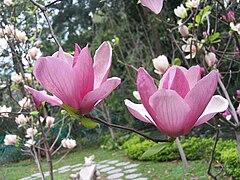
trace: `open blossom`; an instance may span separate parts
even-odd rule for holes
[[[26,97],[25,96],[22,100],[18,101],[18,103],[21,107],[25,109],[29,109],[31,107],[31,103],[29,98]]]
[[[35,134],[36,136],[37,131],[38,132],[36,128],[29,128],[26,130],[26,134],[25,137],[30,138],[32,138]]]
[[[184,7],[182,3],[181,5],[174,9],[174,11],[175,15],[183,19],[187,16],[187,11],[185,7]]]
[[[53,126],[53,124],[55,120],[55,118],[48,116],[46,119],[46,125],[50,128],[54,127]]]
[[[82,49],[77,45],[75,45],[75,50],[74,57],[66,53],[60,48],[59,51],[52,56],[44,57],[40,57],[36,62],[34,68],[34,75],[40,84],[48,91],[55,96],[51,96],[44,93],[36,90],[29,87],[26,87],[33,96],[37,109],[43,100],[49,103],[54,106],[60,106],[64,104],[72,108],[78,110],[82,114],[86,114],[90,112],[100,101],[106,97],[120,84],[121,80],[115,77],[107,79],[109,72],[112,60],[112,49],[110,43],[104,42],[98,49],[95,53],[93,65],[92,60],[88,46]]]
[[[216,58],[216,54],[212,52],[210,52],[205,55],[205,60],[209,67],[211,67],[217,63],[218,59]]]
[[[15,145],[17,141],[17,136],[15,135],[9,134],[5,136],[4,143],[6,145]]]
[[[169,67],[169,63],[167,57],[165,55],[161,55],[156,58],[151,61],[153,61],[153,65],[156,70],[154,72],[158,74],[163,74]]]
[[[15,35],[17,40],[23,43],[25,43],[26,42],[28,38],[27,39],[26,33],[18,30],[16,30]]]
[[[141,0],[141,4],[146,7],[148,8],[156,14],[159,14],[161,12],[163,5],[163,0]]]
[[[39,48],[35,47],[32,47],[32,48],[28,50],[28,55],[32,60],[36,60],[37,59],[41,56],[41,52]]]
[[[17,74],[13,74],[15,75],[11,75],[11,80],[16,83],[18,84],[22,82],[23,79],[21,75]]]
[[[73,149],[76,145],[76,141],[72,139],[66,138],[61,141],[61,142],[63,146],[64,147],[69,149]]]
[[[238,33],[240,36],[240,23],[239,23],[235,25],[234,24],[232,21],[230,24],[230,28],[234,31]]]
[[[4,4],[8,5],[6,6],[11,6],[13,2],[11,1],[13,0],[4,0]]]
[[[176,137],[188,134],[192,128],[208,121],[218,113],[226,110],[228,106],[228,101],[222,97],[218,95],[213,96],[217,86],[218,79],[218,75],[217,71],[212,71],[206,76],[201,79],[200,66],[193,66],[188,70],[183,67],[177,66],[173,66],[167,70],[167,71],[160,80],[159,89],[154,83],[154,81],[148,73],[143,68],[139,68],[138,72],[137,85],[138,91],[140,95],[142,104],[136,104],[128,100],[125,100],[125,104],[132,115],[141,121],[153,124],[162,132],[172,137]]]
[[[7,113],[12,111],[12,109],[10,106],[9,108],[4,105],[5,106],[0,106],[0,116],[5,117],[9,117],[8,114],[10,113]]]
[[[199,4],[200,4],[200,0],[188,0],[186,3],[186,7],[190,8],[190,9],[194,8],[198,8]]]
[[[32,139],[28,139],[24,145],[25,146],[29,148],[33,146],[36,142]]]
[[[26,118],[24,114],[21,114],[19,115],[15,118],[15,122],[20,125],[22,125],[26,124],[29,120],[29,119],[27,116]]]

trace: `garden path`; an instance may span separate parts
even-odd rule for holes
[[[142,174],[138,172],[138,168],[139,164],[133,164],[129,162],[121,162],[118,160],[104,160],[97,163],[97,168],[100,172],[102,174],[109,180],[133,179],[136,180],[147,180],[147,178],[142,175]],[[73,173],[75,173],[83,168],[83,164],[79,163],[79,164],[64,166],[54,170],[54,173],[62,174],[70,171]],[[40,179],[41,177],[40,173],[35,173],[37,174],[32,174],[31,176],[20,179],[21,180],[31,180]],[[49,172],[46,172],[44,173],[46,177],[49,176]]]

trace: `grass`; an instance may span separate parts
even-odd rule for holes
[[[165,162],[153,162],[147,161],[149,162],[135,161],[129,160],[125,155],[124,151],[113,151],[103,150],[99,148],[93,149],[88,149],[81,152],[74,152],[70,154],[62,161],[58,164],[54,166],[54,169],[57,169],[63,166],[76,164],[80,163],[84,163],[84,157],[89,156],[93,154],[95,155],[95,161],[97,162],[108,159],[123,161],[129,161],[132,163],[137,163],[139,164],[137,173],[142,173],[143,177],[147,177],[149,180],[170,179],[168,180],[183,179],[188,179],[192,178],[201,179],[208,179],[207,170],[207,161],[198,161],[190,162],[190,168],[186,170],[183,166],[181,161]],[[3,165],[2,169],[6,180],[14,180],[29,176],[34,173],[38,173],[38,170],[33,160],[26,160],[18,163],[7,164]],[[65,178],[68,179],[71,173],[70,171],[62,174],[55,173],[54,179],[61,180]],[[47,170],[47,164],[44,159],[42,165],[45,173]],[[55,163],[61,156],[54,158]]]

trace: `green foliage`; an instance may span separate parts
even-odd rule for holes
[[[119,133],[114,133],[115,139],[113,139],[111,135],[107,135],[102,138],[102,141],[101,148],[107,150],[120,150],[122,149],[122,145],[129,139],[131,135],[127,134],[128,135],[117,134]]]
[[[224,151],[220,152],[221,155],[219,160],[224,163],[224,165],[228,174],[233,176],[234,178],[239,179],[240,179],[240,161],[238,156],[238,152],[236,148],[231,148],[229,149],[225,149]]]
[[[100,126],[100,124],[95,122],[88,118],[80,118],[81,123],[87,128],[94,128],[98,126],[99,128]]]
[[[138,160],[151,161],[168,161],[175,160],[180,158],[176,144],[177,143],[159,143],[157,144],[149,140],[145,140],[141,137],[134,134],[132,138],[125,142],[123,146],[128,157],[132,159]],[[236,178],[240,178],[240,161],[238,155],[237,149],[237,145],[235,140],[225,140],[219,139],[215,152],[215,156],[216,160],[224,164],[227,174]],[[214,138],[202,138],[192,137],[187,139],[181,140],[181,143],[188,160],[200,160],[204,159],[208,160],[210,158],[211,152],[214,142]],[[158,153],[151,153],[154,155],[149,154],[148,156],[143,156],[143,154],[149,151],[154,148],[156,152],[156,146],[159,151]]]

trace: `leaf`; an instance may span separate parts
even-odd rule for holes
[[[199,12],[195,19],[195,22],[198,24],[203,23],[205,19],[206,16],[210,14],[211,6],[206,6],[204,9]]]
[[[62,106],[64,109],[65,110],[67,111],[72,119],[77,119],[81,118],[81,115],[78,110],[74,109],[71,107],[64,104]]]
[[[88,118],[84,117],[85,118],[81,118],[80,120],[85,127],[88,128],[94,128],[98,126],[100,127],[99,123],[97,123]]]
[[[141,158],[145,158],[156,154],[164,149],[167,145],[167,143],[160,143],[158,144],[157,144],[154,146],[150,148],[146,151],[145,151],[141,157]]]
[[[174,59],[172,64],[175,65],[181,66],[180,65],[182,64],[181,59],[177,58]]]
[[[221,33],[217,32],[215,33],[212,35],[211,35],[209,40],[210,42],[214,42],[220,35],[220,34]]]
[[[36,117],[39,115],[39,111],[33,111],[29,114]]]

